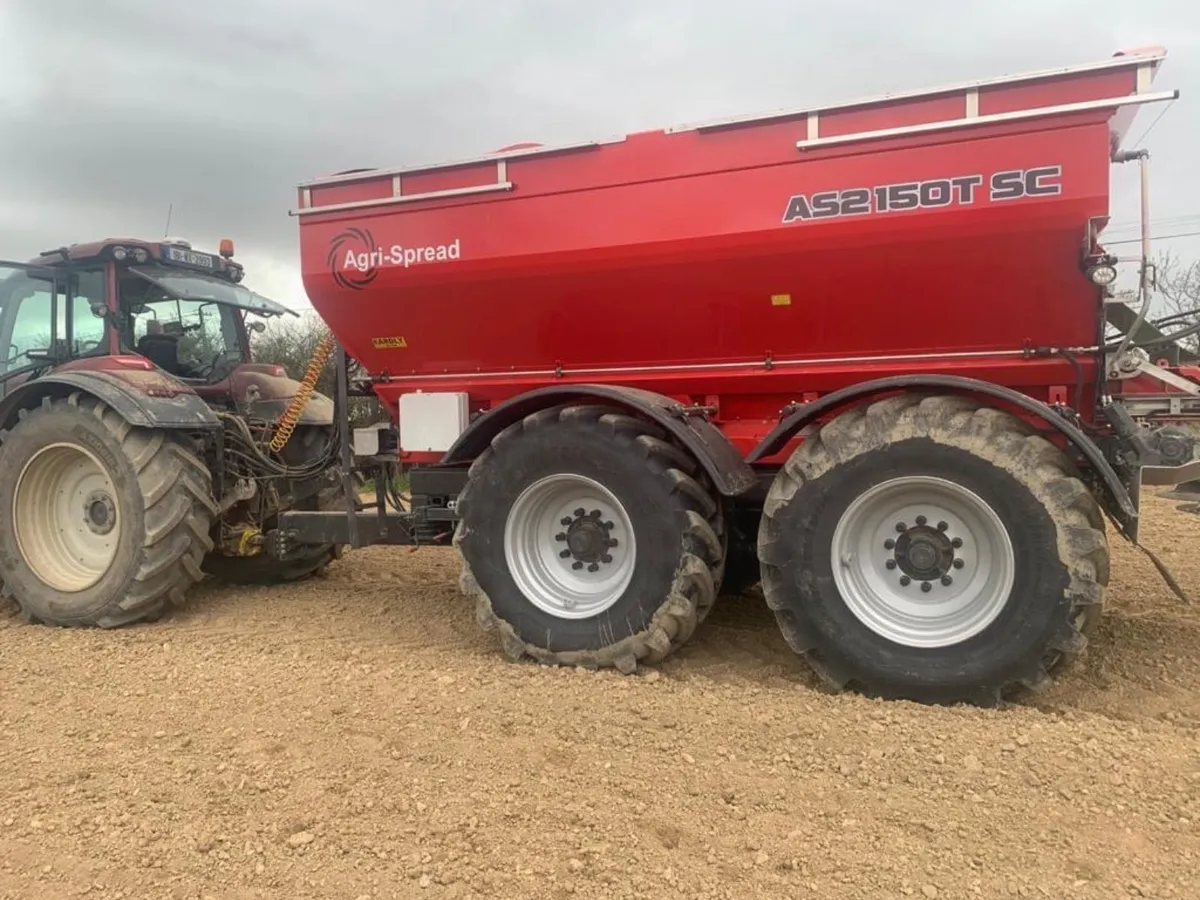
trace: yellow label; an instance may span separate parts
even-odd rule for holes
[[[407,348],[407,343],[404,337],[377,337],[372,339],[373,346],[377,349],[386,349]]]
[[[790,294],[778,294],[770,296],[772,306],[791,306],[791,298]]]

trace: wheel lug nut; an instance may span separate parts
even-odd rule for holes
[[[911,578],[906,575],[902,575],[899,580],[902,586],[908,586],[911,582]]]
[[[584,564],[580,561],[573,562],[572,568],[575,570],[581,570]]]
[[[937,525],[937,530],[943,532],[948,531],[948,524],[944,521],[940,521]]]
[[[949,575],[945,575],[940,578],[942,586],[949,586],[953,583],[953,579]]]
[[[561,533],[561,532],[555,535],[555,540],[559,542],[565,542],[568,538],[566,533]]]
[[[895,530],[899,533],[904,533],[907,529],[907,525],[903,522],[897,522],[895,526]]]
[[[574,512],[575,518],[583,518],[586,514],[586,510],[582,508],[577,508]]]
[[[595,563],[591,563],[587,568],[588,571],[592,573],[599,571],[599,565]]]
[[[961,548],[963,544],[962,539],[957,537],[952,539],[951,543],[953,547],[957,548]]]
[[[611,531],[614,527],[614,523],[610,521],[607,521],[602,524],[602,527],[606,530]]]
[[[894,570],[897,566],[896,560],[892,559],[888,559],[885,563],[886,568],[890,570]]]
[[[919,515],[916,519],[916,524],[919,526],[924,526],[927,522],[927,518],[923,515]]]
[[[604,554],[601,558],[601,562],[607,564],[613,562],[613,557],[608,554]]]
[[[570,550],[564,550],[559,553],[560,558],[565,559],[569,558],[572,554]]]
[[[591,510],[590,516],[594,519],[599,520],[602,516],[602,512],[597,509]]]
[[[960,558],[954,559],[952,564],[955,569],[962,569],[965,564],[964,560]]]
[[[611,548],[618,546],[618,540],[614,538],[607,540],[606,545]]]
[[[889,538],[885,540],[884,544],[885,548],[890,550],[895,548],[895,541]]]
[[[932,588],[931,582],[922,582],[921,589],[924,592],[929,592]]]
[[[567,517],[565,517],[560,520],[560,524],[565,527],[571,525],[573,520]]]

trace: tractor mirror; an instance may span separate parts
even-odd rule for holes
[[[252,331],[260,334],[266,331],[266,324],[260,320],[256,320],[248,323],[248,328]]]

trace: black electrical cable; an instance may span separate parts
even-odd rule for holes
[[[1194,317],[1190,315],[1180,315],[1178,316],[1171,316],[1156,320],[1148,321],[1147,324],[1153,327],[1161,332],[1167,326],[1179,324],[1190,325],[1195,321]]]
[[[1054,353],[1064,358],[1071,364],[1076,376],[1076,381],[1074,399],[1074,409],[1077,414],[1082,411],[1083,400],[1086,378],[1081,362],[1075,354],[1067,350],[1055,348]]]
[[[1130,342],[1128,346],[1135,347],[1143,347],[1166,343],[1175,343],[1184,338],[1200,333],[1200,321],[1188,327],[1161,337]],[[1121,339],[1108,344],[1103,348],[1105,352],[1113,352],[1124,343],[1125,335],[1123,334]]]
[[[318,475],[327,469],[332,458],[341,447],[335,430],[327,444],[312,462],[299,466],[291,466],[272,458],[265,453],[251,432],[244,418],[233,414],[221,413],[220,415],[233,427],[226,430],[227,437],[234,446],[230,448],[231,453],[242,458],[252,466],[256,473],[300,480]]]

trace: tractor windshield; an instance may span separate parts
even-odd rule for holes
[[[219,380],[230,366],[246,361],[244,344],[241,338],[241,312],[231,305],[203,299],[190,299],[164,289],[157,281],[143,278],[127,269],[118,275],[121,339],[123,344],[175,377],[184,379]]]
[[[233,366],[249,361],[248,346],[243,338],[243,317],[247,312],[263,316],[281,315],[292,311],[248,289],[219,278],[165,266],[149,265],[125,268],[119,272],[119,302],[123,315],[123,341],[159,367],[178,378],[215,382],[226,376]]]
[[[299,315],[284,306],[244,287],[225,280],[200,273],[158,265],[132,266],[129,271],[159,287],[163,292],[178,299],[222,304],[266,316],[290,314]]]

